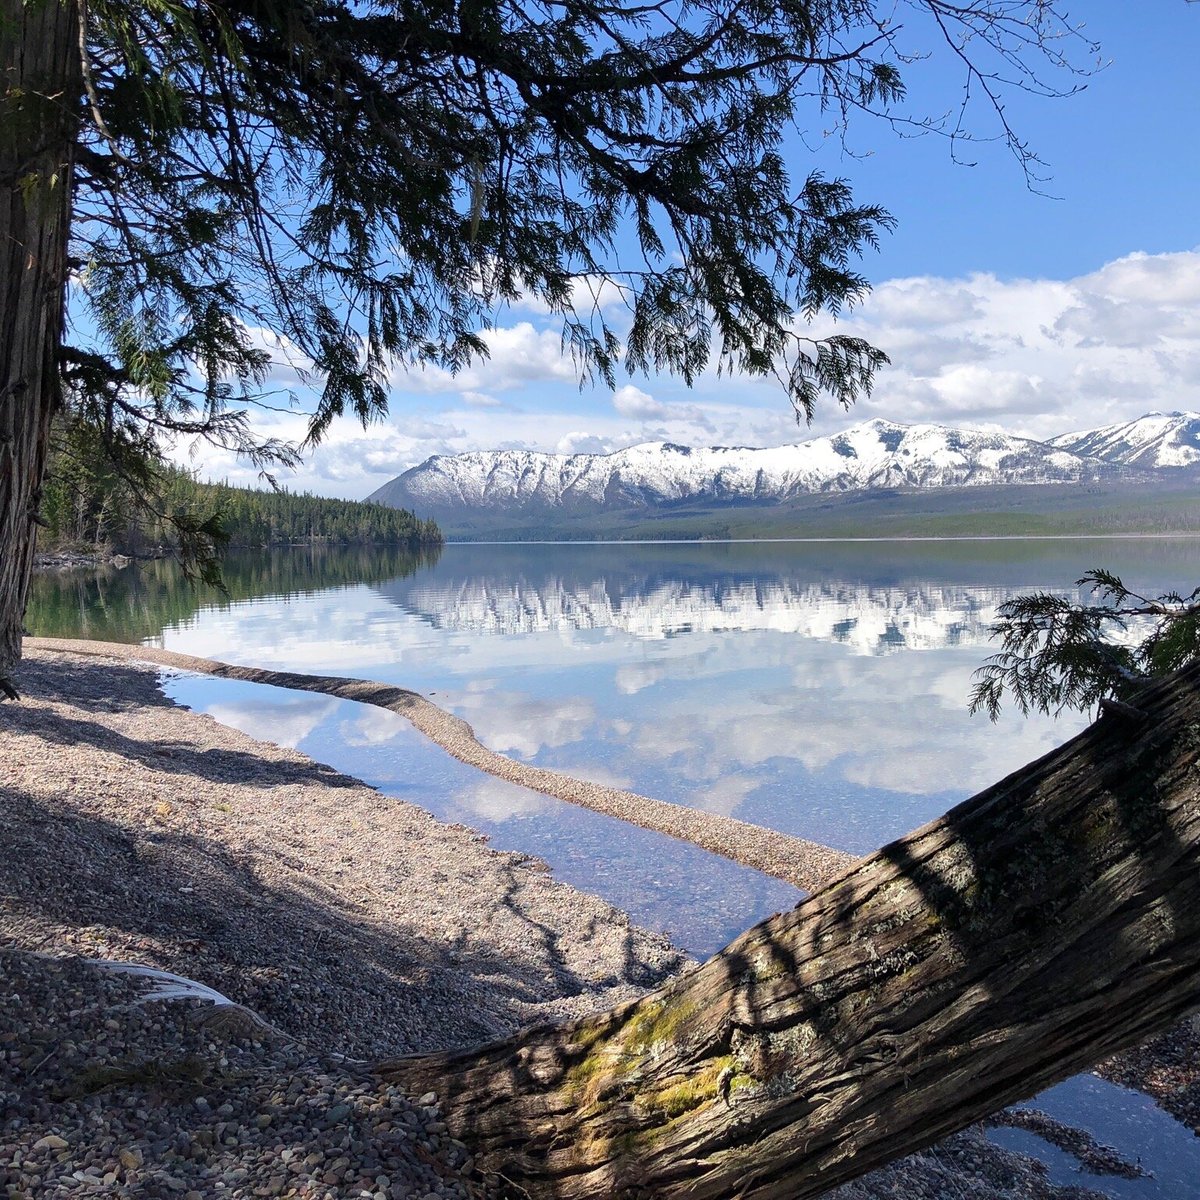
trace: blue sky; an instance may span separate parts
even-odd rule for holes
[[[850,179],[860,199],[885,204],[899,225],[862,264],[875,292],[843,327],[871,338],[893,357],[870,399],[848,413],[826,402],[811,427],[797,427],[785,396],[769,383],[705,374],[691,391],[670,377],[621,379],[617,390],[579,390],[552,323],[534,309],[497,313],[491,358],[453,379],[435,372],[394,378],[389,420],[365,431],[351,422],[338,424],[298,472],[279,477],[288,486],[357,499],[431,454],[515,446],[558,452],[607,451],[650,439],[700,444],[777,445],[824,434],[876,415],[902,422],[935,421],[1041,437],[1135,417],[1153,409],[1200,409],[1200,82],[1200,5],[1181,0],[1095,0],[1070,8],[1101,47],[1102,68],[1076,96],[1058,100],[1013,94],[1006,109],[1011,123],[1049,165],[1043,194],[1029,189],[1015,160],[998,144],[985,142],[961,151],[977,165],[957,165],[943,137],[904,138],[864,121],[851,127],[848,156],[833,138],[813,151],[797,139],[792,155],[795,175],[817,166]],[[954,106],[962,80],[944,53],[907,68],[910,98],[933,114]],[[201,449],[188,461],[210,477],[253,483],[254,473],[221,454]],[[303,418],[272,416],[269,433],[299,437]],[[969,124],[981,134],[992,128],[981,106]],[[276,383],[294,382],[282,365]]]
[[[878,196],[898,220],[898,227],[868,267],[875,279],[924,274],[950,277],[985,270],[1005,279],[1021,276],[1065,279],[1084,274],[1134,250],[1157,254],[1200,245],[1200,155],[1195,151],[1200,137],[1200,7],[1181,0],[1091,0],[1070,7],[1088,35],[1101,43],[1104,67],[1085,80],[1082,93],[1059,101],[1013,94],[1009,106],[1012,124],[1047,162],[1052,175],[1041,195],[1024,187],[1015,163],[1000,146],[978,146],[978,166],[966,167],[951,163],[944,140],[932,137],[902,141],[882,135],[870,137],[871,156],[857,163],[842,159],[842,167],[865,195]],[[910,94],[930,97],[930,110],[958,91],[959,77],[948,57],[940,56],[909,68]],[[985,115],[981,108],[973,125],[986,133]]]

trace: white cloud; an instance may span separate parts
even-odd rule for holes
[[[461,396],[464,403],[473,408],[498,408],[503,406],[503,402],[496,398],[485,393],[473,391],[464,391]]]
[[[619,309],[628,307],[627,287],[604,275],[587,275],[576,278],[571,284],[571,301],[575,310],[582,318],[593,312],[611,314]],[[550,306],[538,298],[527,293],[512,306],[516,309],[545,316],[551,315]]]
[[[914,279],[885,282],[843,328],[866,337],[890,352],[894,365],[881,373],[874,397],[837,424],[875,414],[901,421],[985,422],[1035,438],[1133,417],[1156,408],[1200,408],[1200,250],[1159,255],[1133,254],[1073,280],[1003,280],[985,273],[958,280]]]
[[[668,416],[669,411],[665,405],[654,399],[651,395],[632,385],[627,385],[620,388],[614,393],[612,401],[613,407],[620,415],[638,419],[662,419]]]
[[[389,420],[365,430],[349,420],[335,423],[300,473],[279,477],[288,486],[359,498],[431,455],[510,446],[567,453],[608,452],[648,439],[699,445],[775,445],[821,436],[877,415],[901,422],[948,422],[1040,437],[1130,419],[1150,410],[1200,408],[1200,250],[1156,255],[1132,254],[1072,280],[1002,279],[986,272],[955,279],[920,277],[885,281],[845,321],[813,331],[861,334],[890,354],[893,365],[880,371],[874,394],[847,413],[831,402],[822,403],[812,427],[798,426],[781,388],[772,382],[704,371],[691,391],[670,376],[624,384],[615,390],[579,390],[576,370],[556,328],[527,319],[485,333],[492,355],[455,376],[433,368],[395,374]],[[225,453],[205,449],[196,460],[208,476],[253,484],[257,476]],[[305,433],[304,413],[256,413],[257,428],[298,441]],[[282,387],[298,383],[292,350],[275,344],[279,363],[272,380]],[[430,411],[450,399],[453,412]],[[186,444],[176,451],[187,462]],[[255,331],[265,345],[271,335]]]
[[[566,455],[585,454],[608,454],[615,448],[610,441],[584,431],[571,431],[561,437],[555,444],[553,448],[555,453]]]
[[[478,358],[456,374],[436,366],[397,366],[391,380],[393,391],[419,395],[457,393],[465,399],[469,396],[490,398],[491,393],[533,383],[554,381],[576,383],[577,372],[558,330],[549,328],[537,329],[531,322],[523,321],[511,326],[500,326],[483,332],[481,336],[488,349],[487,355]]]

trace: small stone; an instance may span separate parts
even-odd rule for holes
[[[37,1150],[41,1149],[60,1150],[66,1149],[70,1146],[67,1140],[56,1134],[50,1134],[44,1136],[34,1143],[32,1149]]]
[[[423,1107],[435,1104],[437,1100],[437,1096],[435,1092],[431,1091],[422,1095],[417,1102],[418,1106]]]

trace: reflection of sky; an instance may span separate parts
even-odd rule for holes
[[[444,821],[462,823],[487,834],[493,846],[534,855],[547,860],[558,878],[628,911],[636,923],[670,934],[677,945],[701,957],[715,952],[754,921],[794,905],[802,895],[795,888],[683,842],[618,821],[488,776],[448,756],[399,716],[363,705],[242,682],[181,675],[164,680],[169,697],[254,737],[291,746],[431,812]]]
[[[1194,1200],[1200,1187],[1200,1142],[1187,1127],[1164,1112],[1149,1097],[1087,1074],[1068,1079],[1018,1107],[1039,1109],[1063,1123],[1090,1133],[1100,1144],[1115,1147],[1127,1161],[1139,1163],[1148,1174],[1132,1180],[1110,1175],[1095,1175],[1081,1169],[1078,1159],[1024,1130],[1005,1128],[989,1129],[988,1137],[998,1144],[1036,1157],[1048,1165],[1050,1182],[1063,1187],[1086,1187],[1119,1200]]]
[[[1046,752],[1084,724],[1076,715],[1057,722],[1006,715],[996,726],[965,712],[972,672],[990,651],[985,632],[997,606],[1021,585],[1066,586],[1089,566],[1111,565],[1148,591],[1186,586],[1196,544],[1149,543],[1140,575],[1105,546],[1069,547],[1048,567],[1043,544],[1034,571],[1012,552],[977,585],[944,554],[934,581],[877,565],[878,547],[837,551],[845,577],[792,585],[776,578],[713,587],[677,564],[642,587],[556,577],[553,567],[561,548],[545,547],[546,572],[530,571],[540,549],[522,546],[520,586],[503,575],[504,548],[450,547],[439,567],[379,588],[358,587],[208,610],[162,636],[167,648],[255,665],[370,677],[416,688],[471,722],[485,744],[515,757],[866,853]],[[387,712],[243,684],[181,677],[169,682],[170,695],[257,736],[291,745],[435,813],[488,833],[494,845],[540,856],[564,881],[598,894],[701,956],[716,950],[753,921],[795,903],[796,890],[695,848],[482,775],[452,759]],[[1133,1135],[1140,1109],[1104,1094],[1095,1109],[1113,1119],[1096,1132],[1134,1157],[1144,1151]],[[1132,1200],[1183,1197],[1168,1181],[1164,1189],[1120,1190],[1088,1177],[1089,1185]],[[1194,1169],[1173,1150],[1157,1144],[1144,1158],[1162,1172]],[[1064,1119],[1092,1125],[1053,1089],[1035,1102]],[[655,549],[622,546],[620,558],[639,562]],[[688,547],[685,562],[704,565],[706,548]],[[1136,569],[1141,548],[1116,546]],[[473,578],[471,563],[486,554],[488,571]],[[571,548],[576,568],[588,550]]]
[[[1112,562],[1147,587],[1177,585],[1195,545],[1158,543],[1068,546],[1061,565],[1046,562],[1046,543],[984,562],[977,545],[959,568],[952,549],[840,545],[835,550],[758,547],[450,547],[437,566],[387,584],[245,602],[220,610],[202,610],[187,625],[163,631],[168,648],[259,665],[372,677],[416,688],[471,722],[486,745],[517,758],[787,830],[854,851],[868,851],[1049,750],[1083,724],[1079,717],[1024,719],[1009,713],[995,726],[965,711],[973,671],[990,652],[986,631],[998,605],[1026,582],[1071,584],[1085,562]]]

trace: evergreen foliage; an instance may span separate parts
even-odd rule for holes
[[[0,173],[14,203],[0,207],[6,286],[0,290],[0,359],[0,426],[13,450],[0,455],[0,686],[17,662],[51,417],[58,410],[95,435],[134,499],[144,498],[170,438],[203,437],[261,467],[292,463],[344,412],[365,422],[385,414],[394,369],[455,372],[486,351],[484,334],[507,304],[522,300],[556,317],[580,378],[615,384],[617,369],[675,372],[690,383],[706,365],[777,379],[802,419],[823,392],[846,406],[867,390],[886,355],[861,339],[811,328],[859,301],[868,288],[856,262],[892,222],[880,204],[858,202],[844,181],[784,160],[787,137],[840,138],[862,116],[963,141],[999,138],[1034,180],[1038,160],[1006,121],[1008,93],[1069,94],[1094,50],[1056,0],[729,0],[634,3],[401,0],[87,0],[0,0],[0,48],[7,67],[0,103]],[[931,119],[904,110],[903,72],[938,48],[963,71],[962,103]],[[255,405],[293,408],[288,379],[312,393],[304,447],[259,435],[248,416]],[[185,556],[211,574],[220,531],[181,514],[175,531]],[[974,132],[965,114],[978,101],[991,116]]]
[[[1100,568],[1086,573],[1076,584],[1089,593],[1091,603],[1082,603],[1060,595],[1042,592],[1021,596],[1002,604],[994,632],[1004,647],[977,671],[970,704],[972,713],[983,710],[995,721],[1007,691],[1023,714],[1092,708],[1107,700],[1129,703],[1149,681],[1200,659],[1200,587],[1186,596],[1173,592],[1151,598],[1130,590],[1117,575]]]
[[[184,470],[133,457],[124,471],[91,430],[77,422],[63,422],[56,428],[50,469],[42,492],[42,549],[85,548],[139,555],[183,548],[184,565],[210,584],[218,580],[217,560],[224,549],[306,544],[376,544],[415,547],[441,544],[442,536],[434,520],[418,521],[410,512],[380,505],[325,498],[283,490],[262,490],[199,482]]]
[[[92,1],[86,6],[86,109],[76,163],[73,239],[81,296],[89,312],[61,360],[78,416],[110,436],[139,441],[172,430],[201,435],[264,463],[289,460],[296,448],[255,438],[237,402],[263,402],[274,351],[321,388],[308,431],[313,441],[344,411],[367,420],[386,413],[388,376],[395,364],[455,371],[486,350],[481,336],[500,305],[525,297],[557,315],[581,376],[613,383],[616,369],[673,371],[690,382],[714,355],[722,368],[778,377],[800,416],[808,416],[822,390],[847,406],[867,388],[886,355],[854,336],[811,337],[806,322],[854,304],[868,288],[853,261],[892,221],[881,206],[856,202],[845,182],[814,172],[795,180],[779,149],[801,106],[810,105],[824,135],[842,130],[853,113],[886,114],[904,97],[902,15],[952,44],[975,91],[994,107],[1001,135],[1027,170],[1037,161],[1005,124],[1000,94],[1007,87],[1054,91],[1040,75],[1072,70],[1067,54],[1089,46],[1047,0],[903,0],[897,12],[872,0],[672,0],[654,5],[396,0],[361,7],[336,0]],[[968,139],[960,119],[914,123]],[[630,319],[626,330],[611,324],[611,301]]]

